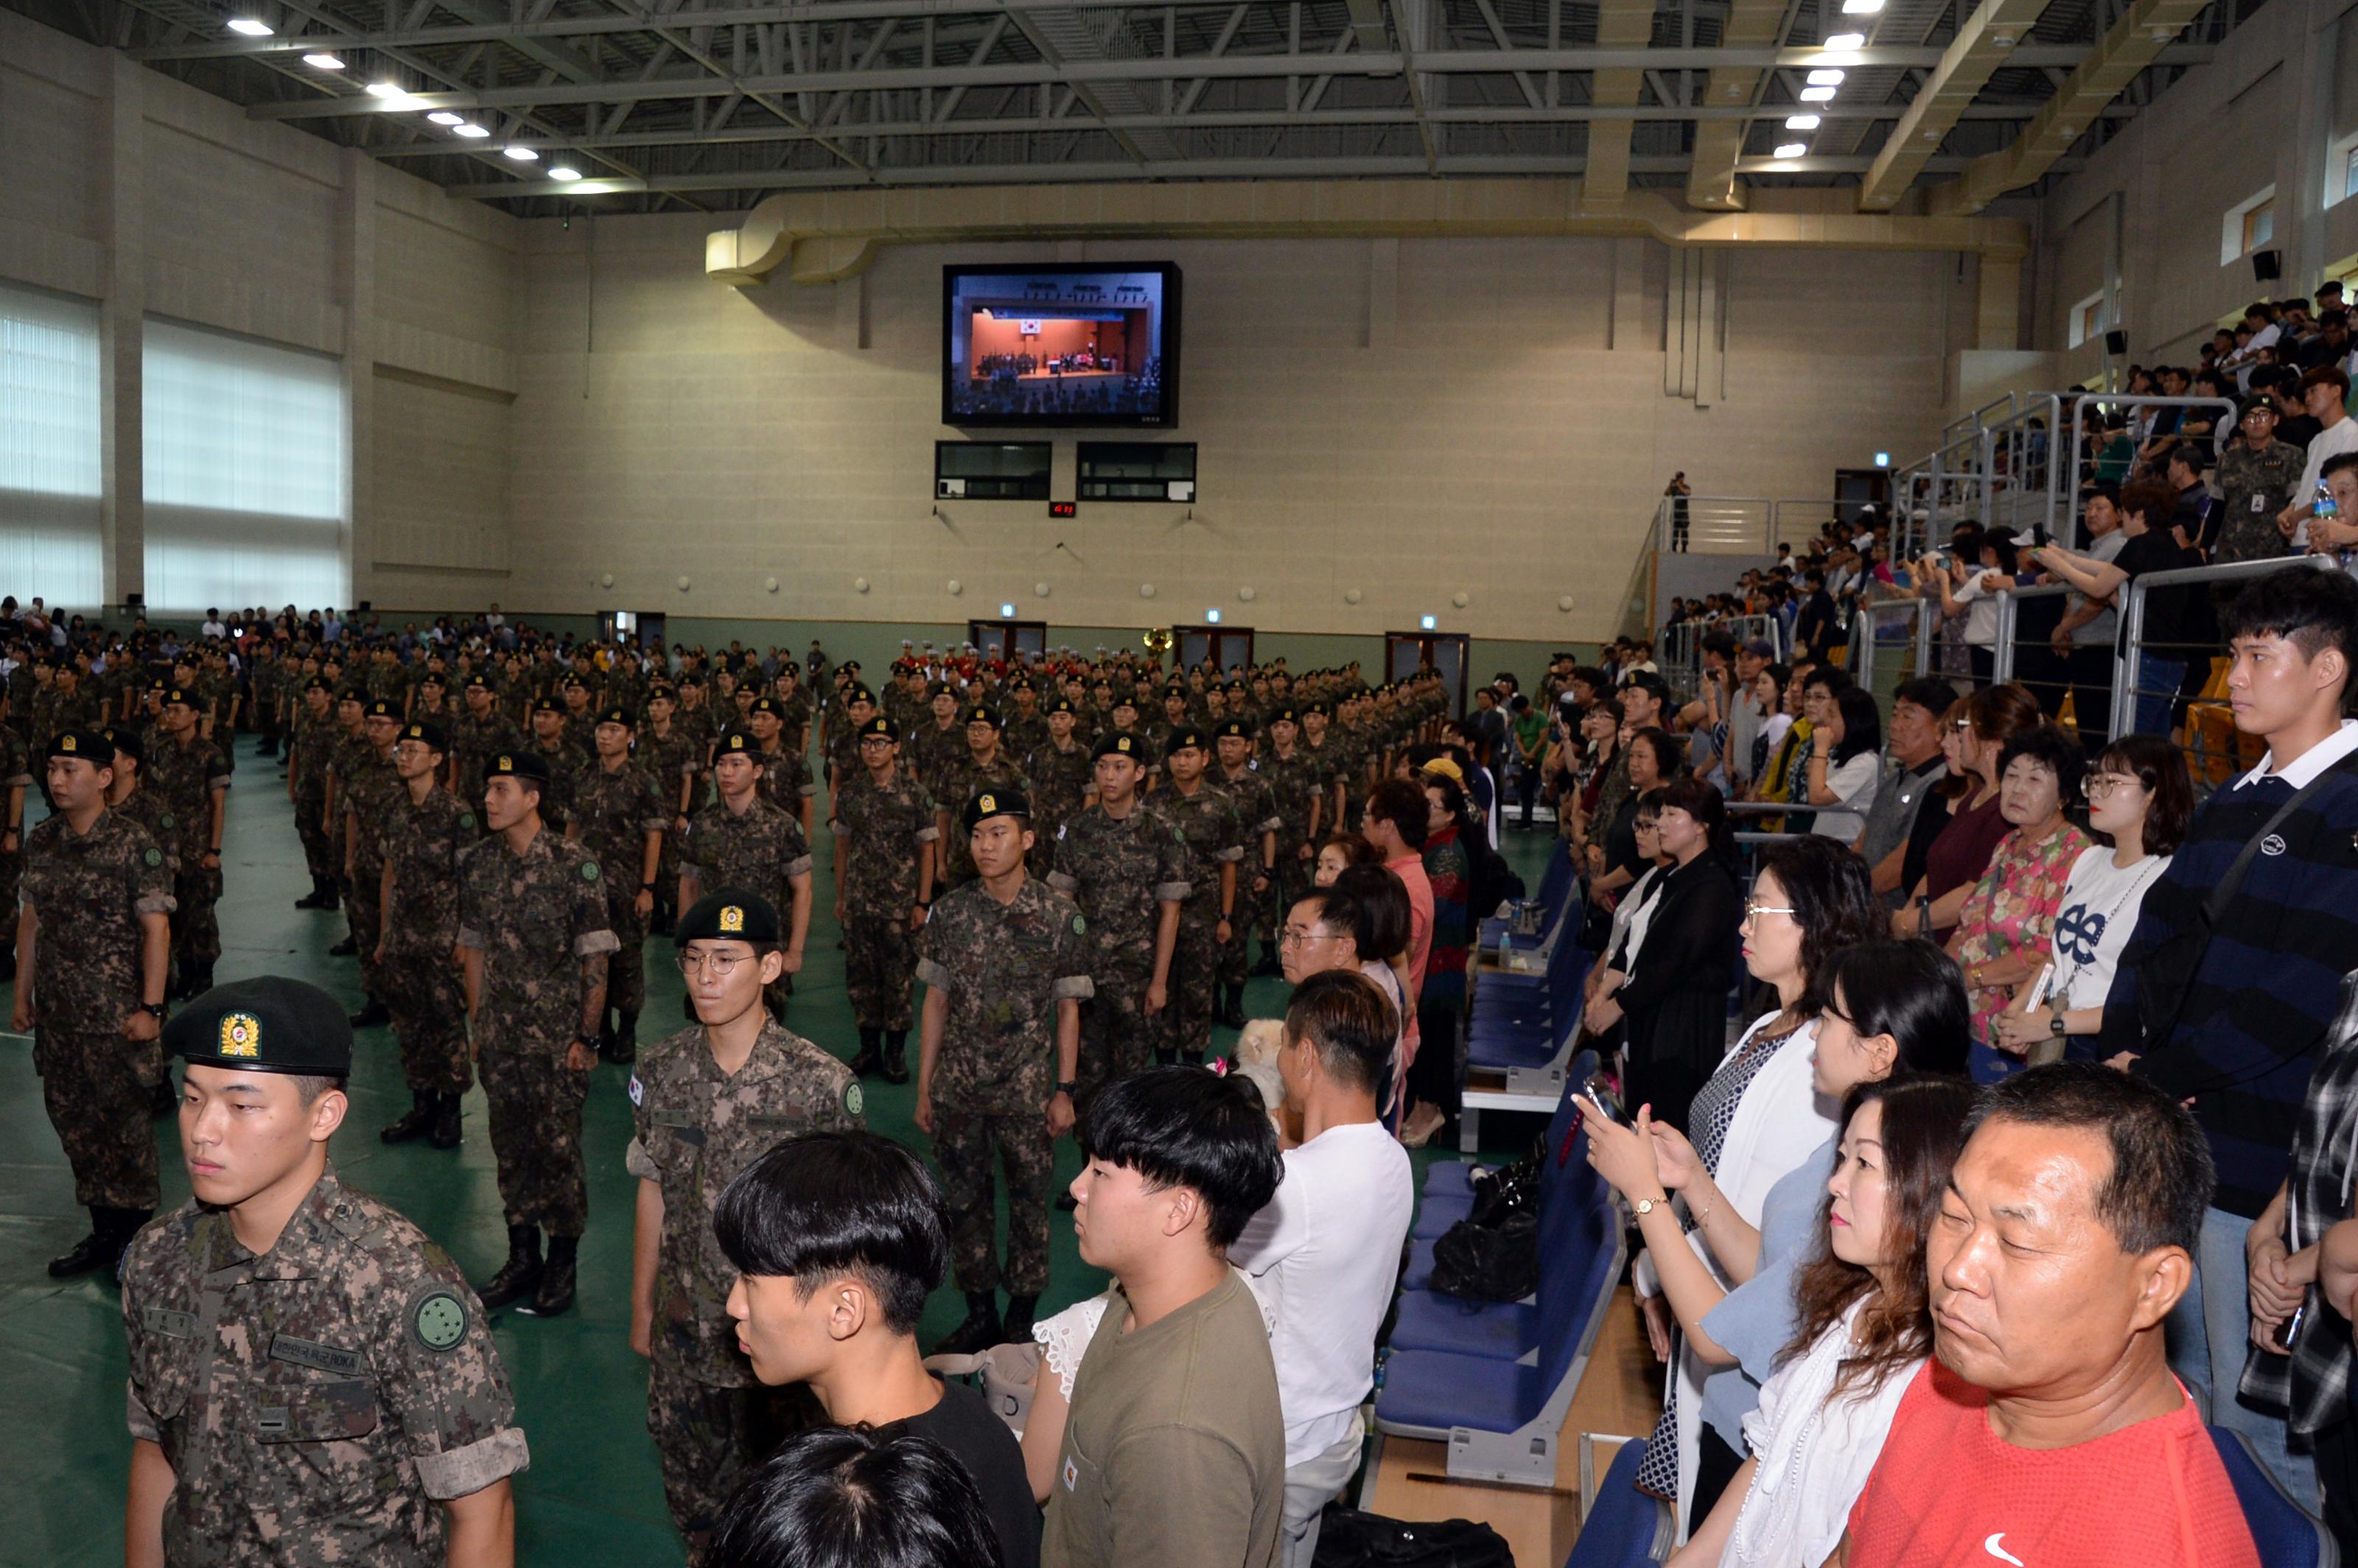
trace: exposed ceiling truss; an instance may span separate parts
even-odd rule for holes
[[[407,169],[451,192],[535,214],[575,209],[744,208],[772,190],[1086,180],[1545,175],[1587,177],[1590,204],[1632,188],[1669,188],[1704,208],[1738,208],[1753,185],[1855,185],[1876,208],[1975,168],[1981,182],[2067,83],[2076,92],[2071,144],[2019,164],[2031,182],[2065,171],[2214,45],[2255,0],[2212,0],[2163,44],[2149,38],[2125,91],[2094,104],[2088,89],[2121,75],[2104,38],[2137,0],[1887,0],[1878,14],[1844,13],[1840,0],[1234,0],[1150,5],[1110,0],[821,0],[771,5],[685,0],[0,0],[16,9],[229,99]],[[1810,72],[1844,71],[1831,102],[1802,102]],[[233,17],[268,24],[268,38],[230,34]],[[1862,46],[1832,51],[1823,39],[1864,33]],[[1797,112],[1820,116],[1805,134],[1784,128]],[[319,50],[342,60],[341,71],[305,63]],[[485,133],[465,139],[433,113]]]

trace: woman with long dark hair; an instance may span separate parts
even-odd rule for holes
[[[1813,710],[1813,725],[1803,792],[1810,806],[1835,808],[1817,811],[1809,831],[1849,845],[1858,839],[1881,784],[1882,730],[1879,712],[1871,694],[1851,684],[1837,672],[1829,670],[1815,673],[1806,693]]]
[[[1909,1076],[1858,1085],[1844,1098],[1837,1163],[1828,1183],[1814,1255],[1794,1281],[1799,1325],[1743,1429],[1750,1454],[1672,1563],[1675,1568],[1778,1568],[1825,1561],[1841,1542],[1849,1514],[1878,1455],[1899,1400],[1931,1352],[1932,1332],[1924,1247],[1963,1140],[1974,1097],[1970,1086],[1954,1078]]]
[[[1683,1129],[1660,1126],[1647,1113],[1647,1136],[1595,1116],[1585,1116],[1597,1170],[1631,1202],[1667,1189],[1662,1168],[1672,1162],[1711,1176],[1684,1210],[1693,1228],[1663,1237],[1665,1257],[1685,1247],[1725,1292],[1757,1264],[1762,1208],[1774,1184],[1818,1151],[1833,1130],[1830,1107],[1818,1103],[1814,1076],[1815,1041],[1836,956],[1879,935],[1883,920],[1864,860],[1831,839],[1812,837],[1778,843],[1765,855],[1739,929],[1749,973],[1774,990],[1779,1006],[1754,1022],[1692,1099]],[[1695,1498],[1702,1444],[1701,1396],[1709,1367],[1691,1341],[1680,1352],[1666,1391],[1665,1413],[1640,1483],[1685,1505]],[[1670,1318],[1651,1236],[1638,1272],[1639,1293],[1660,1346],[1668,1347]],[[1680,1221],[1641,1216],[1641,1230]],[[1642,1093],[1624,1088],[1627,1104],[1643,1107]],[[1673,1258],[1670,1266],[1683,1271],[1689,1259]]]

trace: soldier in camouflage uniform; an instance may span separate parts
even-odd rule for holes
[[[297,908],[334,910],[341,904],[334,837],[327,823],[329,762],[338,736],[331,689],[323,676],[312,676],[303,681],[300,704],[287,729],[287,790],[312,886],[308,894],[295,901]]]
[[[560,833],[568,823],[574,796],[586,755],[570,735],[564,704],[552,697],[535,698],[531,716],[531,732],[522,749],[537,756],[548,776],[543,821]]]
[[[384,869],[379,893],[382,932],[376,957],[413,1101],[411,1109],[380,1133],[388,1144],[427,1136],[436,1149],[456,1148],[461,1140],[461,1098],[472,1081],[458,943],[460,853],[479,839],[476,812],[439,785],[447,765],[449,739],[438,725],[413,719],[401,730],[392,758],[399,791],[388,801],[381,824],[380,850]]]
[[[1020,762],[1046,745],[1049,734],[1044,714],[1041,711],[1039,688],[1027,678],[1014,681],[1011,693],[1012,710],[1004,715],[1005,721],[1001,740],[1002,749]],[[1044,829],[1038,836],[1048,837]]]
[[[936,901],[922,938],[917,975],[927,985],[914,1120],[934,1141],[950,1219],[957,1283],[968,1298],[968,1317],[936,1349],[941,1353],[974,1353],[1007,1340],[1028,1342],[1036,1300],[1047,1282],[1048,1210],[1055,1141],[1075,1119],[1080,1004],[1093,994],[1086,922],[1070,900],[1024,871],[1031,841],[1028,803],[1018,794],[986,789],[966,803],[960,818],[978,872],[975,880]],[[1007,1317],[1001,1319],[996,1292],[1003,1276],[994,1253],[993,1162],[1004,1173],[1008,1199]]]
[[[161,714],[162,741],[150,746],[143,769],[145,786],[158,795],[178,836],[173,930],[177,996],[192,996],[211,988],[212,972],[222,949],[216,907],[222,890],[221,853],[230,769],[219,748],[200,735],[198,700],[182,687],[166,691]]]
[[[945,761],[924,782],[934,801],[942,849],[938,887],[946,892],[974,878],[976,870],[962,834],[952,832],[955,807],[987,789],[1029,795],[1029,785],[1019,764],[1001,750],[1001,720],[994,708],[979,704],[969,707],[964,714],[965,754],[955,761]]]
[[[1019,764],[1030,785],[1034,812],[1035,851],[1033,871],[1044,876],[1053,870],[1055,844],[1064,826],[1086,806],[1093,782],[1092,749],[1076,737],[1078,712],[1070,699],[1060,697],[1049,703],[1041,727],[1045,739],[1028,753],[1019,754]]]
[[[409,1568],[514,1560],[511,1476],[529,1462],[510,1388],[479,1303],[449,1255],[390,1207],[342,1184],[327,1155],[328,1136],[344,1117],[352,1039],[337,1003],[314,988],[275,977],[219,987],[173,1020],[168,1044],[188,1061],[178,1124],[194,1197],[142,1232],[124,1259],[122,1311],[129,1354],[127,1418],[133,1443],[126,1558],[197,1568],[346,1563]],[[239,1237],[275,1224],[258,1256]],[[306,1195],[289,1215],[272,1206],[290,1188]]]
[[[382,834],[403,786],[395,772],[393,752],[404,723],[398,698],[374,697],[366,705],[362,727],[366,747],[348,752],[340,775],[338,799],[343,824],[345,879],[351,924],[361,964],[364,1005],[350,1021],[355,1029],[390,1022],[384,981],[379,968],[383,933],[382,887],[384,867]]]
[[[624,1163],[641,1181],[631,1307],[631,1345],[651,1359],[647,1412],[672,1518],[698,1561],[724,1504],[793,1420],[779,1396],[754,1379],[726,1304],[738,1278],[714,1237],[713,1212],[727,1184],[773,1144],[804,1132],[862,1128],[862,1090],[849,1070],[819,1047],[788,1032],[767,1015],[761,998],[781,958],[777,911],[751,891],[722,887],[685,913],[676,931],[679,961],[699,1023],[652,1045],[629,1081],[634,1130]]]
[[[1257,925],[1272,951],[1282,916],[1271,914],[1277,882],[1278,832],[1283,826],[1270,781],[1254,757],[1255,736],[1249,720],[1230,717],[1213,727],[1218,767],[1211,773],[1212,782],[1230,795],[1241,821],[1247,853],[1238,873],[1240,883],[1229,935],[1220,947],[1215,1016],[1228,1028],[1244,1027],[1243,995],[1250,970],[1249,935]]]
[[[636,753],[664,800],[667,820],[656,877],[655,909],[649,929],[658,934],[668,932],[678,911],[675,903],[679,871],[679,841],[696,801],[697,786],[708,756],[707,747],[679,720],[678,695],[675,687],[660,678],[649,686],[644,730],[637,736]]]
[[[114,744],[100,731],[67,729],[49,738],[45,772],[57,810],[28,835],[16,940],[18,961],[11,1027],[33,1035],[33,1059],[49,1116],[74,1173],[77,1201],[92,1213],[92,1233],[48,1265],[51,1277],[112,1270],[123,1249],[159,1202],[158,1173],[148,1104],[163,1062],[154,1047],[163,1013],[173,889],[167,857],[134,818],[106,810],[104,795],[114,778]]]
[[[828,708],[827,738],[825,743],[825,765],[829,789],[839,789],[863,771],[860,750],[860,738],[872,719],[879,715],[874,697],[866,687],[855,686],[845,691],[842,700]],[[896,720],[893,730],[896,737],[903,731]],[[838,891],[840,895],[841,879],[838,862]]]
[[[16,974],[16,914],[25,865],[25,807],[33,782],[27,743],[14,729],[0,727],[0,806],[5,806],[5,817],[0,817],[0,928],[1,980]]]
[[[1077,1078],[1085,1096],[1110,1077],[1139,1070],[1148,1064],[1156,1014],[1164,1007],[1182,905],[1191,892],[1185,878],[1185,849],[1174,831],[1141,798],[1142,746],[1134,735],[1109,734],[1094,749],[1094,779],[1098,799],[1063,827],[1048,881],[1074,901],[1087,920],[1093,995],[1082,1012]]]
[[[1280,973],[1278,937],[1287,914],[1312,887],[1321,831],[1327,826],[1324,814],[1325,800],[1313,762],[1299,749],[1300,726],[1295,709],[1289,705],[1272,705],[1267,728],[1271,751],[1263,764],[1278,817],[1276,885],[1270,925],[1265,927],[1263,961],[1255,973]]]
[[[704,888],[726,885],[755,892],[783,912],[789,911],[782,974],[766,988],[773,1015],[783,1019],[792,975],[800,971],[812,909],[811,850],[795,818],[759,795],[761,758],[752,738],[742,730],[731,730],[718,741],[712,773],[718,796],[696,811],[683,835],[678,908],[693,907]]]
[[[347,781],[365,767],[373,752],[363,730],[363,719],[370,699],[359,687],[350,686],[338,694],[335,708],[338,730],[329,748],[326,767],[325,816],[336,869],[337,885],[348,931],[345,939],[328,949],[330,956],[349,957],[358,954],[359,946],[347,871],[346,812],[342,799]]]
[[[527,742],[526,733],[516,727],[498,707],[495,690],[485,676],[471,676],[463,688],[463,709],[449,726],[451,787],[454,794],[472,810],[480,810],[486,771],[491,757],[499,752],[522,750]]]
[[[525,750],[492,758],[484,801],[491,835],[465,850],[460,860],[460,942],[474,1053],[488,1099],[490,1129],[511,1245],[508,1260],[480,1290],[484,1304],[495,1309],[530,1295],[529,1313],[556,1316],[573,1302],[578,1240],[586,1226],[588,1194],[580,1139],[581,1113],[596,1054],[615,937],[609,926],[602,870],[585,849],[546,828],[536,811],[546,768],[540,755]],[[550,1235],[545,1267],[539,1238],[544,1227]]]
[[[861,1042],[850,1067],[858,1075],[880,1070],[889,1084],[907,1082],[906,1037],[912,1023],[911,994],[916,959],[916,937],[933,894],[938,827],[925,789],[898,763],[899,732],[891,719],[869,719],[857,737],[860,770],[839,775],[832,804],[840,876],[837,909],[846,942],[846,986]]]
[[[1228,939],[1240,888],[1238,876],[1245,851],[1245,827],[1231,796],[1206,777],[1210,753],[1206,736],[1196,729],[1183,726],[1174,732],[1164,761],[1166,780],[1148,804],[1170,826],[1184,847],[1181,876],[1190,890],[1182,908],[1170,973],[1169,1000],[1157,1015],[1155,1058],[1159,1064],[1200,1063],[1209,1047],[1219,950]]]
[[[949,771],[969,753],[965,730],[960,724],[957,694],[946,683],[936,683],[927,689],[929,706],[925,717],[904,732],[904,753],[922,783],[937,802],[945,797],[940,791]]]
[[[608,1002],[615,1021],[600,1032],[605,1055],[620,1065],[633,1061],[636,1054],[636,1025],[645,1000],[644,949],[654,905],[663,840],[675,815],[653,775],[632,757],[636,716],[627,708],[614,705],[598,714],[593,738],[599,754],[581,784],[568,835],[586,846],[613,881],[609,890],[609,921],[619,944],[611,967]]]
[[[817,786],[806,755],[792,746],[792,731],[781,705],[773,697],[764,697],[754,699],[746,724],[760,753],[763,764],[761,790],[763,796],[795,819],[807,839],[810,833]]]

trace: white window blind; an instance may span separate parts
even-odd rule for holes
[[[0,591],[26,600],[38,593],[53,605],[95,607],[103,597],[99,316],[94,305],[0,284]]]
[[[331,359],[152,319],[146,326],[143,385],[146,601],[156,610],[182,611],[265,603],[343,604],[349,600],[345,542],[348,455],[341,372]]]

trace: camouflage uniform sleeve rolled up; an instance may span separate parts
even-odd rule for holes
[[[797,819],[790,814],[785,814],[785,823],[783,837],[785,844],[784,876],[791,878],[810,874],[814,859],[809,845]]]
[[[955,921],[954,906],[937,905],[920,934],[920,949],[915,971],[918,979],[930,988],[946,994],[955,989],[952,973],[946,962],[952,944],[945,917],[946,913]]]
[[[1087,1000],[1096,994],[1091,970],[1092,953],[1086,940],[1087,923],[1076,905],[1061,895],[1055,895],[1057,914],[1053,996],[1059,1001],[1065,1000]]]
[[[1187,847],[1184,834],[1175,824],[1154,835],[1160,851],[1157,877],[1154,893],[1159,903],[1185,903],[1195,892],[1189,871]]]
[[[578,957],[616,952],[622,944],[610,926],[605,871],[594,859],[584,858],[573,884],[570,920],[570,949]]]
[[[633,1135],[625,1152],[625,1168],[629,1174],[643,1180],[661,1181],[664,1173],[653,1152],[654,1141],[650,1138],[651,1093],[648,1086],[655,1081],[664,1060],[663,1051],[668,1041],[643,1054],[628,1079],[627,1094],[632,1105]]]
[[[481,951],[486,946],[483,934],[490,913],[484,899],[484,857],[492,852],[494,840],[487,839],[460,852],[459,870],[460,886],[458,946]]]
[[[438,1246],[427,1240],[418,1249],[423,1266],[406,1285],[390,1277],[381,1297],[390,1319],[380,1326],[373,1353],[383,1358],[382,1395],[403,1431],[403,1444],[414,1460],[422,1490],[438,1502],[466,1497],[527,1467],[529,1457],[525,1433],[516,1426],[514,1397],[480,1303],[454,1263]]]

